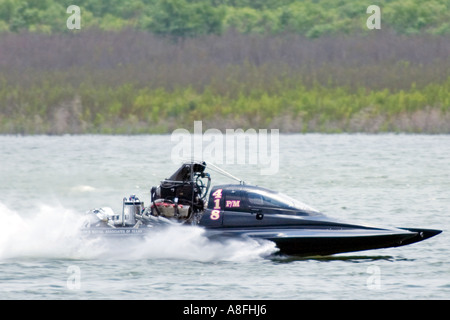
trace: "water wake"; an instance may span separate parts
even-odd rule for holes
[[[211,240],[206,237],[202,228],[187,226],[173,226],[169,228],[158,230],[144,238],[93,238],[83,236],[79,231],[85,217],[78,212],[59,206],[38,205],[32,213],[24,216],[0,203],[0,260],[18,258],[78,259],[114,259],[127,260],[150,259],[181,259],[206,262],[227,261],[245,261],[267,257],[276,251],[274,244],[268,241],[258,241],[250,239],[232,239],[220,242]]]

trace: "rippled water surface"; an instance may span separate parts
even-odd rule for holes
[[[287,193],[333,217],[349,221],[383,226],[435,228],[445,230],[442,234],[426,241],[409,246],[324,257],[298,258],[277,255],[273,243],[238,240],[221,243],[209,242],[200,228],[175,228],[156,233],[144,239],[127,239],[120,241],[81,238],[77,229],[85,212],[95,207],[108,206],[120,211],[122,198],[133,193],[148,202],[150,188],[169,176],[180,165],[171,160],[173,145],[170,135],[126,136],[0,136],[0,299],[450,299],[450,264],[448,227],[450,219],[450,136],[402,135],[280,135],[279,168],[277,175],[261,175],[258,165],[225,164],[223,168],[249,182]],[[211,172],[215,184],[231,181]]]

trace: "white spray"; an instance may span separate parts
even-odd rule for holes
[[[29,209],[24,216],[0,203],[0,260],[15,258],[85,259],[118,259],[122,260],[155,259],[182,259],[194,261],[212,262],[219,261],[246,261],[266,257],[277,250],[272,242],[247,239],[238,239],[221,242],[208,240],[202,227],[175,226],[161,230],[156,230],[144,238],[118,239],[90,238],[82,235],[79,231],[84,219],[84,214],[65,208],[61,205],[54,206],[42,205],[36,206],[31,214]]]

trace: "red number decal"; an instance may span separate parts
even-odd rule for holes
[[[215,207],[214,205],[214,210],[211,211],[210,218],[212,220],[218,220],[220,217],[220,203],[222,196],[222,189],[218,189],[211,195],[214,197],[214,201]]]

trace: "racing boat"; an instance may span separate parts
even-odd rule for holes
[[[318,255],[328,255],[340,253],[402,246],[425,240],[442,232],[442,230],[410,228],[384,228],[343,222],[332,218],[286,195],[258,186],[250,185],[213,165],[207,164],[217,171],[239,181],[239,183],[220,185],[211,188],[211,176],[206,171],[207,162],[191,161],[183,164],[170,178],[163,180],[159,186],[152,187],[150,205],[144,207],[144,202],[134,195],[123,199],[122,213],[115,213],[109,207],[94,209],[88,212],[88,218],[83,228],[84,233],[92,235],[116,235],[128,236],[139,235],[144,236],[155,229],[176,224],[200,226],[205,229],[205,234],[208,238],[220,241],[229,238],[244,237],[273,241],[282,254],[307,256]]]

